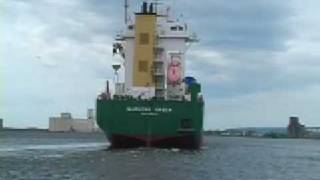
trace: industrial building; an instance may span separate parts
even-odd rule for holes
[[[61,112],[60,117],[50,117],[49,120],[49,131],[52,132],[93,132],[97,130],[96,126],[95,125],[94,114],[92,109],[89,109],[87,112],[87,117],[86,119],[74,118],[72,117],[71,113],[62,113]]]
[[[299,119],[299,117],[290,117],[288,128],[287,127],[288,133],[288,137],[295,138],[301,138],[305,136],[306,134],[306,130],[304,125],[300,124]]]

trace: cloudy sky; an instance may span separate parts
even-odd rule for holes
[[[206,102],[205,129],[212,129],[238,127],[286,126],[289,116],[299,116],[302,122],[309,126],[320,126],[320,59],[320,18],[319,9],[320,3],[316,0],[239,0],[235,1],[213,0],[171,0],[170,3],[176,15],[183,13],[183,17],[200,38],[201,42],[192,46],[188,52],[187,69],[188,74],[196,76],[202,84]],[[0,0],[0,69],[0,116],[5,119],[5,126],[16,127],[39,127],[46,128],[48,124],[48,117],[57,115],[63,111],[71,111],[75,117],[86,116],[86,109],[94,107],[95,99],[104,86],[105,80],[113,77],[110,65],[115,61],[110,53],[114,35],[123,25],[122,1],[102,0]],[[137,3],[139,0],[131,0],[131,3]]]

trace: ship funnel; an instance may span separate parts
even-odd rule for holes
[[[151,3],[149,7],[149,13],[153,13],[154,9],[153,11],[154,7],[153,9],[153,3]]]
[[[148,5],[147,2],[143,2],[142,9],[142,13],[146,14],[147,12]]]

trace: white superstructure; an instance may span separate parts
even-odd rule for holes
[[[148,3],[144,2],[140,12],[135,14],[135,18],[126,18],[126,28],[116,35],[116,41],[113,52],[123,57],[124,61],[123,65],[125,69],[125,81],[123,84],[122,92],[117,94],[124,94],[138,98],[142,98],[146,99],[156,97],[178,100],[182,99],[185,94],[185,89],[183,81],[185,74],[185,55],[190,43],[197,41],[197,37],[194,33],[190,33],[187,24],[181,20],[170,17],[170,11],[168,7],[156,5],[156,2],[152,3]],[[146,48],[152,48],[153,54],[143,54],[150,51]],[[135,19],[130,21],[127,19]],[[126,2],[126,7],[129,5]],[[117,86],[122,87],[119,84]]]

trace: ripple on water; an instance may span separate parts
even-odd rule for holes
[[[93,138],[92,143],[84,143],[82,137],[74,137],[73,142],[60,140],[61,144],[56,144],[57,140],[48,138],[48,142],[56,142],[48,145],[38,144],[30,146],[22,145],[6,145],[0,144],[0,179],[17,179],[21,178],[30,179],[113,179],[128,179],[129,176],[135,179],[188,179],[216,179],[223,180],[236,179],[240,180],[257,179],[265,180],[270,179],[292,180],[295,179],[303,180],[312,179],[320,179],[319,172],[320,163],[318,141],[314,142],[304,141],[302,146],[300,141],[296,141],[235,138],[204,137],[205,146],[200,150],[196,151],[192,151],[179,149],[156,149],[150,148],[124,149],[112,149],[106,150],[108,145],[105,141],[104,137],[99,140]],[[3,155],[12,153],[12,156]]]

